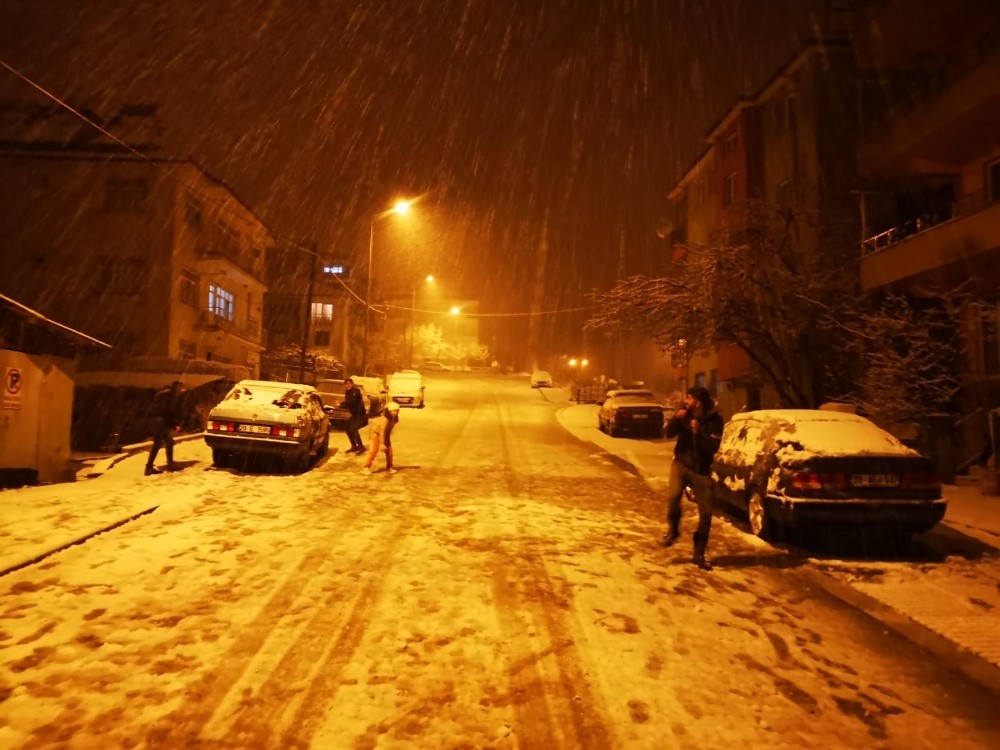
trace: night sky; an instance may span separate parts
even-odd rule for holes
[[[654,233],[668,190],[699,152],[705,131],[739,95],[753,91],[824,21],[801,0],[482,0],[369,1],[247,0],[222,4],[193,0],[6,0],[0,25],[0,58],[58,96],[110,118],[122,103],[149,102],[157,104],[166,153],[191,156],[211,174],[223,180],[283,238],[315,240],[328,259],[365,262],[370,219],[399,196],[426,194],[413,232],[380,226],[379,255],[402,279],[432,271],[458,295],[481,296],[483,311],[524,312],[530,307],[530,279],[540,243],[548,241],[547,308],[584,306],[586,290],[609,287],[619,272],[645,271],[662,246]],[[0,97],[8,101],[37,95],[8,71],[0,71]],[[578,335],[580,316],[553,316],[554,325]]]

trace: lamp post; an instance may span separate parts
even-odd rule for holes
[[[374,227],[377,221],[392,214],[404,214],[409,210],[412,200],[399,200],[392,208],[377,215],[370,223],[370,231],[368,261],[367,288],[365,303],[365,321],[361,369],[363,375],[367,375],[367,362],[370,321],[374,241]]]

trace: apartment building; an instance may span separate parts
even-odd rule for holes
[[[137,143],[130,151],[59,109],[34,106],[8,107],[0,113],[0,186],[6,210],[0,213],[0,233],[4,238],[4,273],[0,279],[0,290],[51,316],[111,344],[111,352],[81,358],[81,369],[118,369],[140,358],[214,361],[243,367],[257,375],[263,345],[262,314],[265,258],[275,242],[265,224],[224,183],[212,177],[191,160],[161,156],[149,143]],[[156,112],[145,107],[125,109],[108,127],[117,132],[131,132],[128,120],[149,121]]]
[[[947,6],[912,8],[907,3],[891,2],[870,7],[858,32],[858,51],[860,62],[873,68],[884,82],[888,100],[884,118],[861,139],[857,161],[865,186],[859,202],[864,231],[861,246],[861,284],[866,291],[903,290],[918,295],[927,290],[961,286],[986,302],[967,305],[963,313],[966,413],[1000,406],[1000,10],[992,4],[960,0]]]
[[[853,96],[857,79],[850,45],[835,40],[810,43],[785,64],[755,95],[738,100],[706,134],[705,149],[668,194],[673,258],[677,261],[718,246],[740,244],[755,206],[771,210],[798,211],[818,218],[795,238],[800,247],[809,246],[813,252],[852,253],[852,240],[845,238],[845,229],[856,215],[851,192],[855,179],[853,141],[857,115]],[[685,352],[673,362],[683,369],[684,385],[704,385],[713,393],[726,417],[743,408],[758,408],[776,405],[776,398],[754,371],[747,353],[732,344],[706,350]]]

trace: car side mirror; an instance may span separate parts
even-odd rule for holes
[[[327,414],[332,414],[337,410],[332,406],[323,406],[323,411]]]

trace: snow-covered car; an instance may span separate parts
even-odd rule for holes
[[[933,461],[906,446],[870,421],[854,414],[822,410],[764,410],[736,414],[724,427],[721,444],[711,468],[715,498],[747,514],[752,532],[765,539],[786,528],[817,524],[827,527],[849,528],[861,524],[889,534],[908,535],[927,531],[944,517],[947,505]]]
[[[212,450],[214,465],[222,467],[235,455],[271,455],[282,459],[287,470],[303,471],[314,458],[321,457],[327,453],[330,428],[329,419],[316,389],[308,385],[271,381],[244,380],[237,383],[208,414],[204,435],[206,442]]]
[[[394,373],[390,376],[388,391],[390,401],[403,405],[415,406],[422,409],[425,404],[425,388],[422,376],[417,370],[402,370]]]
[[[421,367],[422,371],[443,372],[451,372],[452,368],[440,362],[434,361],[425,361]]]
[[[663,410],[652,391],[635,389],[618,389],[607,392],[599,406],[598,415],[598,428],[613,437],[626,433],[651,437],[658,437],[662,434],[664,419]]]
[[[317,390],[328,415],[332,429],[344,430],[351,415],[349,411],[341,406],[344,401],[346,390],[346,380],[319,380],[317,384]],[[364,386],[355,380],[354,383],[361,393],[366,414],[371,415],[372,411],[370,398]]]
[[[375,416],[381,413],[383,407],[387,401],[387,390],[382,378],[375,376],[364,376],[352,375],[351,380],[364,390],[369,399],[368,416]]]
[[[553,387],[553,380],[551,375],[549,372],[542,370],[536,370],[531,373],[530,380],[530,385],[532,388]]]

